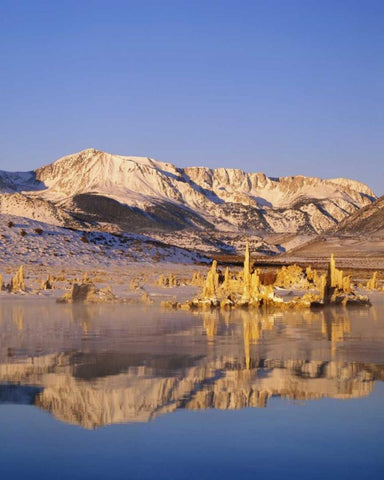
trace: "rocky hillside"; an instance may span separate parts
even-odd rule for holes
[[[120,230],[137,232],[186,230],[191,229],[233,232],[245,231],[254,234],[287,232],[298,233],[321,233],[331,228],[359,209],[370,204],[375,198],[374,193],[365,185],[356,181],[345,179],[325,180],[303,176],[270,178],[261,173],[246,173],[241,170],[220,168],[214,170],[202,167],[181,168],[144,157],[126,157],[114,155],[90,149],[60,159],[33,172],[21,173],[0,172],[0,196],[18,194],[18,202],[38,199],[35,210],[39,210],[38,216],[27,208],[22,210],[28,218],[40,218],[43,210],[43,220],[49,222],[48,213],[57,225],[68,222],[67,214],[76,222],[85,222],[100,226],[110,225]],[[11,209],[12,200],[0,201],[0,213],[21,214]]]
[[[363,208],[341,222],[336,230],[337,233],[346,234],[355,234],[379,236],[384,237],[384,196],[382,196],[373,203]]]

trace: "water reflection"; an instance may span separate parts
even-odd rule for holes
[[[370,309],[354,310],[332,309],[315,312],[308,311],[271,314],[252,313],[241,310],[193,314],[188,312],[162,312],[153,307],[101,306],[76,308],[41,302],[32,303],[2,302],[0,310],[0,403],[22,403],[33,404],[50,412],[60,420],[91,428],[113,423],[146,422],[162,414],[181,409],[238,409],[246,407],[265,407],[273,395],[295,400],[309,400],[327,397],[346,399],[369,395],[373,391],[375,382],[384,378],[384,337],[383,306],[381,302]]]

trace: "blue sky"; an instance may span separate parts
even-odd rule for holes
[[[250,171],[262,171],[271,176],[303,174],[325,177],[345,176],[365,181],[379,194],[384,193],[384,2],[380,0],[219,0],[138,1],[2,0],[0,4],[0,169],[23,170],[35,168],[67,154],[91,147],[119,154],[149,156],[181,166],[196,165],[235,167]]]

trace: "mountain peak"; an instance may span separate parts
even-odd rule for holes
[[[31,173],[34,183],[26,181],[17,191],[23,191],[25,195],[34,196],[64,207],[66,211],[79,213],[88,220],[106,223],[117,223],[121,228],[139,231],[143,226],[156,229],[207,228],[229,231],[266,232],[321,232],[334,227],[343,219],[360,208],[371,203],[375,196],[370,188],[357,181],[341,178],[328,180],[300,175],[287,177],[271,178],[262,173],[247,173],[239,169],[198,167],[182,168],[146,157],[115,155],[92,148],[87,149],[64,157]],[[0,187],[6,192],[8,186],[14,191],[15,178],[4,173],[0,177]]]

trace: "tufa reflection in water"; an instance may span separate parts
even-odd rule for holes
[[[76,307],[9,302],[1,306],[0,339],[0,402],[33,404],[48,411],[62,421],[92,428],[114,423],[146,422],[160,415],[182,409],[238,409],[246,407],[265,407],[272,396],[296,400],[308,400],[328,397],[346,399],[370,395],[376,382],[384,378],[384,348],[383,305],[379,303],[369,310],[325,309],[321,311],[284,312],[267,314],[242,310],[192,313],[188,312],[161,312],[154,307],[101,306],[93,307]]]

